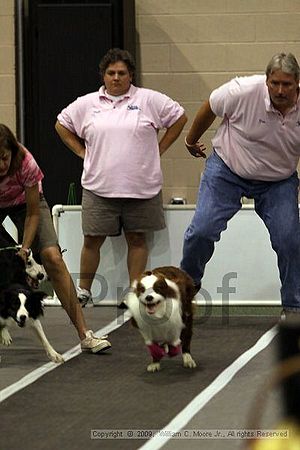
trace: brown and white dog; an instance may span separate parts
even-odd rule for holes
[[[148,365],[147,370],[150,372],[155,372],[160,370],[160,360],[167,355],[171,357],[182,353],[183,362],[183,366],[187,368],[195,368],[196,364],[190,353],[190,346],[192,334],[193,316],[193,307],[192,303],[195,293],[193,281],[190,276],[178,268],[171,266],[164,266],[145,272],[132,284],[132,291],[127,295],[126,303],[133,317],[133,322],[138,328],[143,337],[152,357],[152,363]]]

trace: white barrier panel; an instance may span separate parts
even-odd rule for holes
[[[202,281],[202,289],[196,298],[200,301],[212,301],[212,304],[227,304],[260,305],[280,305],[280,285],[275,253],[271,247],[268,233],[262,221],[256,214],[252,206],[245,204],[241,211],[236,214],[229,222],[227,230],[222,233],[221,239],[216,245],[215,253],[207,265],[204,277]],[[126,264],[127,248],[124,236],[107,238],[101,250],[101,261],[92,287],[92,291],[95,302],[115,301],[121,298],[122,293],[128,286],[128,280]],[[182,253],[183,235],[192,218],[194,211],[194,205],[165,206],[167,229],[149,235],[150,256],[148,263],[148,268],[166,265],[179,265]],[[81,206],[72,206],[56,205],[53,209],[53,218],[61,248],[67,250],[64,254],[64,259],[76,284],[79,277],[79,270],[80,254],[83,241],[81,226]]]
[[[6,230],[12,237],[17,243],[18,240],[18,233],[16,228],[14,224],[11,220],[11,219],[7,217],[4,221],[3,224],[3,225]]]

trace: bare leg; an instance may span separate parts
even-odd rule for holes
[[[80,340],[83,340],[86,336],[87,329],[81,306],[77,298],[75,287],[73,281],[63,260],[58,247],[49,247],[41,250],[41,256],[42,262],[51,280],[54,289],[61,303],[75,327],[78,333]]]
[[[80,268],[80,281],[79,286],[90,291],[92,283],[100,261],[100,249],[106,238],[106,236],[84,236],[84,242],[81,253]]]
[[[125,235],[128,247],[127,265],[128,269],[129,277],[130,284],[145,270],[148,258],[148,248],[145,233],[129,232],[125,232]]]

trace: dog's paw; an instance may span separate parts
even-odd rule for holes
[[[184,353],[182,354],[183,362],[183,366],[186,368],[193,368],[197,367],[197,366],[190,353]]]
[[[55,351],[48,351],[47,354],[50,360],[54,362],[55,363],[63,363],[64,361],[64,360],[63,356]]]
[[[150,372],[155,373],[153,372],[158,372],[160,369],[160,363],[158,362],[154,362],[150,363],[147,367],[147,371]]]
[[[9,332],[6,328],[3,328],[0,335],[0,339],[2,344],[8,346],[12,343],[12,339]]]

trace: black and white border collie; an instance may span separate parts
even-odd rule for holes
[[[62,355],[56,352],[47,339],[39,319],[43,314],[43,307],[42,300],[45,296],[45,292],[33,290],[28,280],[28,276],[23,259],[17,255],[17,249],[0,249],[0,344],[9,345],[13,342],[8,329],[12,324],[16,324],[20,327],[24,327],[28,321],[35,332],[46,352],[50,360],[56,363],[60,363],[64,361]]]
[[[190,276],[178,268],[172,266],[158,267],[151,271],[146,271],[132,285],[132,291],[127,295],[126,304],[130,311],[133,317],[133,324],[137,326],[149,350],[152,357],[152,363],[148,365],[147,372],[155,372],[160,370],[160,360],[167,355],[172,357],[182,353],[183,366],[187,368],[195,368],[196,364],[190,353],[190,345],[192,336],[193,316],[193,307],[192,303],[195,293],[194,283]]]

